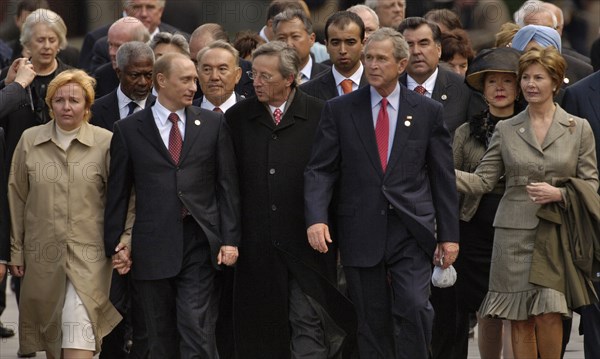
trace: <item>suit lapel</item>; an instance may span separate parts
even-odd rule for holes
[[[185,136],[183,143],[183,145],[179,163],[182,163],[197,139],[198,138],[202,128],[202,120],[200,114],[200,109],[192,106],[187,106],[186,111]]]
[[[442,69],[438,67],[438,73],[431,98],[438,102],[443,104],[447,97],[446,90],[447,85],[448,81],[446,74]],[[442,101],[442,96],[444,98]]]
[[[541,147],[543,151],[544,150],[559,138],[565,134],[570,124],[569,118],[573,118],[558,106],[557,106],[552,123],[545,137]]]
[[[361,89],[356,90],[357,94],[356,98],[353,103],[353,108],[351,112],[351,116],[357,130],[358,135],[373,165],[381,176],[383,176],[383,170],[379,156],[378,147],[376,142],[375,131],[373,124],[372,105],[370,99],[370,86],[367,86]]]
[[[516,134],[534,149],[538,151],[538,152],[542,152],[542,150],[536,139],[532,129],[529,121],[526,121],[527,116],[527,111],[524,111],[516,116],[515,117],[515,121],[513,124]]]
[[[321,76],[320,79],[322,86],[321,86],[323,90],[324,94],[323,94],[325,98],[333,98],[338,96],[339,95],[337,89],[335,78],[334,78],[332,70],[329,70],[327,75],[325,76]]]
[[[368,81],[366,77],[366,72],[363,68],[363,72],[361,78],[360,77],[359,88],[360,88],[364,87],[368,85]]]
[[[407,88],[401,85],[400,96],[400,101],[398,105],[398,115],[392,148],[391,151],[388,162],[388,167],[385,173],[389,173],[400,157],[400,155],[406,147],[405,145],[408,137],[413,127],[405,125],[405,121],[411,122],[414,120],[418,121],[419,120],[414,118],[414,105],[407,100],[406,94]]]
[[[593,84],[593,82],[590,86],[590,91],[589,91],[587,96],[590,103],[591,108],[592,108],[596,115],[596,118],[600,119],[600,102],[598,99],[600,96],[600,88],[598,88],[599,84],[597,83]],[[600,76],[595,76],[592,78],[599,79],[600,79]],[[600,146],[600,143],[595,145]]]
[[[140,115],[138,127],[138,129],[142,135],[142,136],[146,138],[148,142],[156,148],[158,152],[162,154],[167,160],[173,163],[172,158],[161,137],[158,131],[152,112],[151,107],[146,107]]]

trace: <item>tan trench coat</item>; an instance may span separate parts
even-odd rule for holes
[[[82,323],[72,323],[68,326],[62,326],[61,321],[67,278],[72,282],[89,315],[96,340],[96,353],[100,350],[101,338],[107,335],[122,318],[108,299],[111,277],[111,262],[105,255],[103,240],[103,224],[106,188],[109,164],[109,147],[112,133],[84,122],[76,138],[66,152],[57,144],[54,120],[46,124],[25,130],[15,150],[9,180],[8,193],[11,218],[11,264],[26,266],[21,288],[19,326],[20,350],[24,352],[49,351],[56,359],[60,357],[63,335],[67,335],[69,330],[90,330]]]

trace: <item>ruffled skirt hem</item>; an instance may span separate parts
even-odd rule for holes
[[[505,293],[489,291],[484,298],[479,310],[481,316],[512,320],[526,320],[533,316],[549,313],[559,313],[566,318],[570,318],[572,313],[568,308],[564,294],[556,290],[549,288],[537,288],[520,292],[509,292]]]

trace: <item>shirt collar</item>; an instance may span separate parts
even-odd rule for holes
[[[358,86],[360,86],[360,80],[361,80],[364,69],[364,68],[361,62],[358,69],[347,79],[353,80],[351,81]],[[336,85],[336,86],[340,86],[341,82],[347,78],[345,77],[339,73],[335,67],[335,65],[332,66],[332,71]]]
[[[420,85],[424,87],[430,95],[432,94],[434,89],[438,74],[438,69],[437,66],[433,74],[422,84],[417,83],[411,76],[407,74],[407,85],[408,89],[413,90],[416,86]]]
[[[300,70],[300,74],[303,75],[310,80],[311,78],[311,74],[313,63],[312,56],[309,55],[309,59],[306,65]]]
[[[388,103],[394,110],[398,111],[398,107],[400,99],[400,85],[401,84],[397,83],[395,88],[391,94],[387,96]],[[371,104],[372,108],[379,105],[383,97],[371,86],[370,89],[371,100]]]
[[[159,101],[158,98],[153,105],[153,109],[158,118],[157,119],[162,126],[165,126],[168,120],[168,117],[172,112],[164,107]],[[179,118],[185,126],[185,108],[181,108],[183,109],[180,109],[175,112],[179,117]]]
[[[36,137],[34,142],[34,146],[50,141],[57,143],[56,134],[54,129],[55,123],[54,119],[52,121],[40,126],[40,131]],[[94,140],[94,135],[89,123],[84,121],[81,126],[79,131],[75,137],[79,142],[89,147],[93,146]]]
[[[222,112],[226,112],[229,108],[236,104],[236,96],[235,92],[232,92],[232,93],[228,99],[221,104],[222,105],[217,106],[213,104],[204,96],[203,97],[201,105],[201,108],[207,109],[211,111],[213,111],[215,107],[219,107],[220,108]]]
[[[133,100],[126,95],[122,92],[121,85],[119,85],[117,89],[117,93],[118,105],[119,109],[122,109],[128,106],[128,104],[132,101],[136,103],[141,109],[145,108],[146,99],[140,100],[139,101]]]

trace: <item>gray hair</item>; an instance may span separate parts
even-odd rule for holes
[[[153,65],[155,58],[153,51],[147,43],[136,41],[132,41],[123,44],[118,49],[116,54],[116,58],[117,68],[122,71],[132,62],[136,60],[143,60],[150,59]]]
[[[301,20],[307,33],[312,35],[313,31],[313,25],[311,19],[307,16],[305,12],[299,9],[288,9],[276,15],[273,19],[273,32],[277,34],[277,28],[281,22],[291,21],[297,18],[297,19]]]
[[[348,11],[354,13],[358,15],[362,11],[364,11],[368,13],[374,18],[376,23],[378,27],[380,26],[379,19],[379,18],[376,12],[370,7],[366,5],[360,4],[352,6],[345,11]]]
[[[152,39],[149,43],[150,48],[153,50],[160,44],[169,44],[173,45],[179,49],[179,52],[185,55],[190,55],[189,45],[187,41],[183,35],[179,34],[173,34],[166,32],[158,32]]]
[[[402,34],[399,32],[391,28],[384,27],[379,29],[371,34],[368,38],[365,44],[364,51],[366,53],[370,44],[373,42],[389,40],[393,43],[393,55],[396,60],[397,61],[408,58],[409,54],[409,47]]]
[[[48,9],[44,9],[40,8],[30,13],[27,17],[22,27],[20,38],[20,42],[24,47],[31,40],[33,29],[37,24],[42,23],[48,26],[56,35],[58,39],[60,49],[65,49],[67,46],[67,28],[62,18],[56,13]]]
[[[299,71],[300,59],[296,51],[284,42],[280,41],[271,41],[256,48],[252,55],[253,62],[258,56],[274,56],[279,58],[279,71],[284,78],[293,75],[294,80],[291,87],[293,88],[297,86],[298,76]]]
[[[521,27],[528,25],[524,22],[526,17],[533,13],[546,13],[550,15],[552,19],[553,25],[554,30],[558,27],[558,20],[555,14],[551,11],[545,6],[543,1],[535,0],[527,0],[514,14],[514,19],[515,23]]]
[[[158,7],[160,8],[164,8],[165,6],[166,0],[157,0]],[[125,8],[129,6],[131,6],[131,0],[123,0],[123,8]]]
[[[234,56],[236,65],[239,66],[239,53],[237,49],[229,43],[223,40],[217,40],[212,42],[211,42],[205,47],[199,51],[196,57],[197,63],[200,64],[202,58],[206,52],[212,49],[217,49],[215,48],[223,49],[229,52]]]
[[[373,10],[376,10],[379,0],[365,0],[364,5],[365,6]]]

